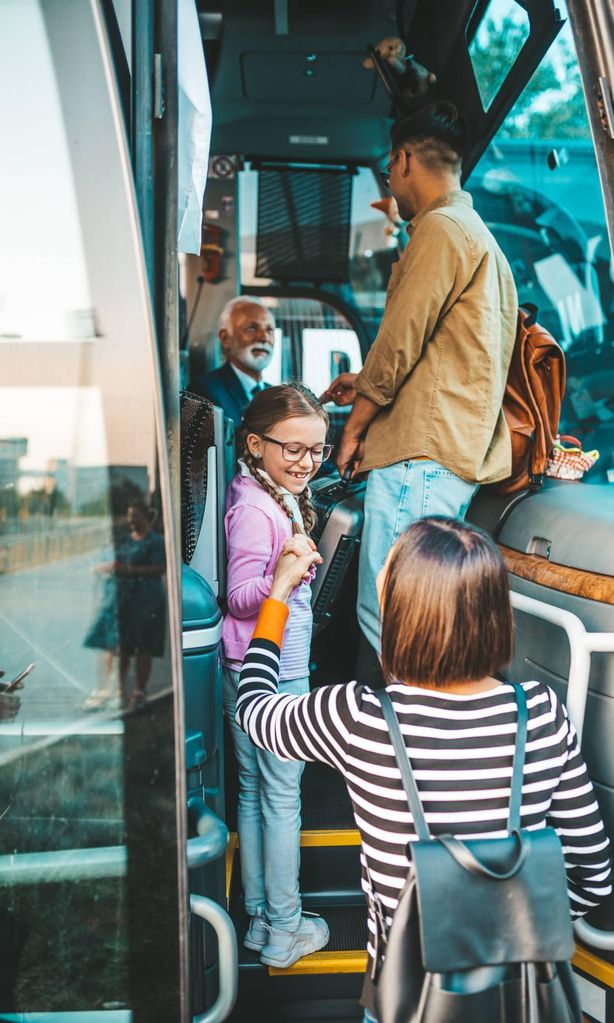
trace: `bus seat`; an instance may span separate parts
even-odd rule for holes
[[[182,560],[208,582],[218,599],[225,596],[226,571],[225,542],[223,525],[227,484],[234,470],[235,456],[232,424],[226,420],[222,411],[207,400],[189,392],[182,392],[180,402],[181,440],[181,498]]]

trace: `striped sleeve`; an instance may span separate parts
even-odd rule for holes
[[[236,720],[254,744],[272,753],[282,760],[321,761],[343,772],[346,765],[347,748],[358,711],[355,690],[357,684],[325,686],[301,696],[278,694],[280,648],[287,611],[284,605],[270,599],[263,603],[261,614],[243,663],[238,690]]]
[[[547,823],[555,828],[561,841],[566,868],[571,911],[574,918],[581,916],[597,905],[612,892],[612,867],[609,842],[605,832],[592,784],[580,752],[577,735],[565,708],[549,689],[555,712],[561,723],[565,758],[558,785],[553,794]]]

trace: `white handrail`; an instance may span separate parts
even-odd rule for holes
[[[528,596],[512,591],[511,602],[514,609],[550,622],[564,629],[568,638],[570,650],[570,664],[566,702],[570,718],[578,734],[578,739],[581,743],[588,692],[591,652],[614,652],[614,633],[589,633],[579,617],[573,613]],[[614,932],[601,930],[592,926],[582,919],[574,922],[574,929],[577,937],[587,945],[605,951],[614,951]]]
[[[203,1013],[193,1017],[193,1023],[220,1023],[228,1017],[235,1003],[238,987],[238,951],[236,933],[231,920],[225,910],[212,900],[203,896],[190,894],[190,911],[209,923],[215,930],[218,942],[219,982],[219,994],[214,1004]]]

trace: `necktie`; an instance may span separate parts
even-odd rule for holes
[[[257,383],[252,387],[251,392],[251,398],[252,398],[258,393],[264,389],[264,384],[260,382],[261,383]]]

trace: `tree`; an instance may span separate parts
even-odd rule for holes
[[[564,35],[559,35],[514,105],[499,131],[499,138],[528,138],[557,139],[590,137],[579,68],[572,46]],[[525,42],[528,32],[524,24],[507,15],[499,23],[492,18],[487,18],[470,44],[470,55],[483,102],[486,108],[490,105]]]

